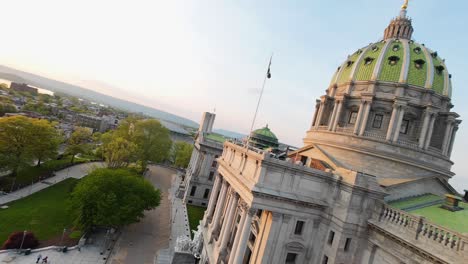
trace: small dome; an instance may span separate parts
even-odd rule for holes
[[[278,148],[278,139],[274,133],[268,128],[268,124],[265,127],[252,131],[249,141],[254,146],[261,149],[271,148],[275,149]]]

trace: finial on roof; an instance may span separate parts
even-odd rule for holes
[[[402,10],[406,10],[408,8],[409,0],[404,0],[404,3],[401,8]]]
[[[266,124],[266,128],[268,128],[268,124]]]

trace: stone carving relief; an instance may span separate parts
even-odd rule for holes
[[[405,95],[409,97],[415,98],[419,98],[421,95],[421,93],[416,91],[408,90],[407,89]]]
[[[355,86],[354,91],[368,91],[369,87],[367,86],[358,86],[360,87],[356,87]]]
[[[378,85],[377,92],[386,93],[393,93],[394,88],[391,87],[379,86]]]

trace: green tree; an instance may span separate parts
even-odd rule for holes
[[[135,154],[137,151],[136,145],[132,142],[122,137],[115,137],[107,144],[103,150],[103,154],[109,168],[120,168],[127,167],[135,158]]]
[[[84,153],[88,152],[91,146],[90,144],[91,140],[92,133],[89,129],[82,127],[77,127],[71,135],[68,141],[65,153],[71,155],[72,155],[71,162],[72,163],[73,163],[75,155],[79,153]]]
[[[34,143],[31,146],[31,153],[34,158],[37,159],[37,166],[39,167],[42,161],[46,159],[55,158],[58,154],[57,152],[59,145],[62,140],[61,136],[53,124],[46,120],[41,120],[35,119],[32,120],[33,128],[32,139]]]
[[[146,168],[149,161],[154,162],[161,162],[168,158],[170,153],[172,142],[170,138],[169,130],[162,126],[160,122],[151,118],[146,120],[140,120],[135,123],[135,128],[132,137],[134,143],[137,147],[137,160],[141,162],[143,170]]]
[[[71,194],[71,208],[76,218],[76,224],[84,230],[88,230],[94,226],[119,228],[139,221],[144,215],[144,211],[153,209],[159,205],[160,201],[160,192],[151,185],[148,181],[133,173],[127,170],[121,169],[96,169],[80,181]]]
[[[191,144],[185,142],[179,141],[174,144],[173,152],[173,157],[174,165],[178,167],[185,168],[187,167],[190,161],[191,155],[192,155],[193,147]]]
[[[0,164],[2,168],[10,170],[15,177],[20,168],[28,165],[32,161],[31,146],[33,143],[33,130],[32,119],[22,116],[14,116],[10,117],[0,118]]]
[[[169,135],[169,131],[156,120],[152,119],[143,120],[135,117],[130,117],[123,121],[115,131],[110,132],[103,134],[101,138],[102,146],[102,152],[110,167],[117,167],[128,166],[131,162],[135,162],[140,165],[143,171],[146,167],[148,162],[159,162],[163,161],[169,157],[171,147],[172,143]]]

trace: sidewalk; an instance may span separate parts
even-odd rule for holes
[[[180,177],[179,172],[174,178],[172,185],[170,190],[169,188],[169,197],[171,201],[171,237],[170,239],[169,248],[160,250],[157,254],[155,264],[164,264],[171,263],[172,258],[174,251],[175,245],[178,237],[183,236],[190,237],[190,231],[187,212],[186,207],[182,200],[182,199],[176,197],[176,193],[180,182]]]
[[[88,174],[90,170],[96,167],[103,167],[105,163],[101,162],[92,162],[90,163],[86,163],[75,165],[65,169],[56,172],[56,176],[48,178],[41,182],[36,183],[16,191],[15,192],[0,196],[0,205],[6,204],[24,197],[28,196],[32,194],[64,180],[67,178],[73,178],[80,179]]]
[[[35,250],[28,256],[18,254],[14,252],[4,253],[0,254],[0,263],[29,264],[35,263],[39,254],[40,254],[44,257],[48,256],[48,264],[105,264],[109,251],[105,250],[103,255],[100,254],[103,248],[104,240],[104,236],[101,234],[94,237],[95,239],[94,244],[82,246],[80,251],[77,249],[72,249],[65,253],[57,251],[57,249]]]

